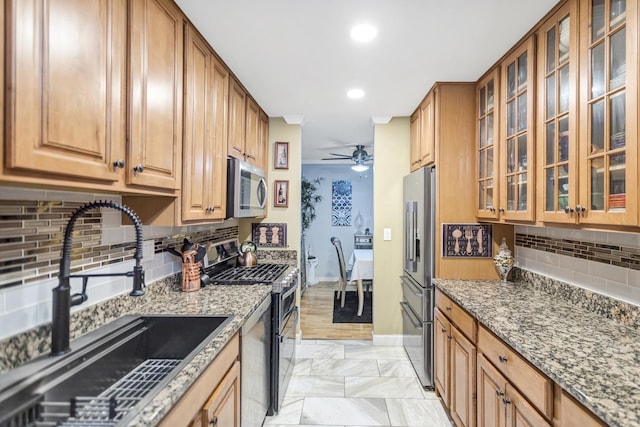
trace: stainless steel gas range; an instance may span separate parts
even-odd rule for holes
[[[266,409],[267,415],[274,415],[280,410],[286,389],[290,380],[295,360],[295,333],[299,318],[299,308],[296,304],[296,291],[299,285],[299,271],[296,267],[284,264],[266,263],[250,267],[237,265],[237,241],[229,241],[208,249],[205,270],[210,279],[210,285],[243,285],[270,284],[272,288],[270,325],[264,325],[264,334],[269,350],[269,367],[261,378],[259,386],[256,381],[256,365],[261,362],[252,363],[260,349],[247,349],[243,336],[241,373],[243,390],[243,427],[252,425],[245,424],[244,420],[251,417],[245,417],[244,412],[250,410],[244,407],[245,400],[254,404],[261,396],[247,396],[247,392],[259,390],[268,376],[269,402]],[[253,408],[252,412],[261,411],[263,408]],[[252,372],[245,372],[246,368]]]

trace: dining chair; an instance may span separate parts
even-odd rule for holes
[[[346,266],[343,253],[341,242],[337,237],[331,237],[331,242],[335,248],[337,254],[340,274],[338,282],[339,292],[337,297],[341,299],[341,307],[344,307],[346,290],[346,286],[350,281],[350,273],[352,272],[346,270]]]
[[[340,276],[338,281],[339,293],[336,297],[341,299],[341,307],[344,307],[346,292],[346,288],[347,284],[351,282],[351,270],[347,270],[343,252],[341,242],[337,237],[331,237],[331,242],[336,249],[337,254],[340,273]],[[363,279],[363,285],[367,287],[367,291],[371,289],[372,284],[372,280]]]

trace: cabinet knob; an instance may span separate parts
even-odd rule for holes
[[[206,207],[205,211],[208,212],[213,212],[215,211],[215,207],[211,206],[207,206],[209,207]]]
[[[500,213],[504,213],[505,212],[504,208],[501,207],[498,209]]]
[[[450,306],[447,306],[445,309],[445,310],[450,312],[452,309]]]
[[[116,168],[124,168],[125,164],[125,161],[123,160],[117,160],[113,161],[113,167]]]
[[[488,209],[491,213],[495,213],[496,211],[497,210],[493,207],[489,207]]]
[[[509,399],[505,397],[503,397],[502,400],[503,404],[506,405],[510,405],[511,403],[510,399]]]
[[[217,416],[214,416],[211,420],[210,418],[209,424],[213,426],[216,426],[218,424],[218,420]]]
[[[500,390],[496,390],[496,396],[498,397],[502,397],[504,396],[504,392]]]
[[[574,209],[568,206],[567,205],[564,209],[564,212],[568,214],[573,213],[574,211]]]
[[[446,332],[446,328],[441,328],[441,332],[444,333]]]
[[[506,363],[508,359],[506,359],[508,358],[500,355],[499,354],[498,360],[499,358],[500,363]]]
[[[453,338],[450,334],[449,336],[448,334],[447,339],[451,340]]]
[[[586,212],[586,207],[584,207],[580,205],[576,205],[575,211],[578,213],[582,212]]]
[[[134,166],[133,170],[136,172],[141,173],[144,171],[144,166],[141,164],[137,164],[139,165]]]

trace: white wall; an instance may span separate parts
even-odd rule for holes
[[[316,278],[321,281],[329,281],[338,280],[339,270],[336,252],[330,241],[331,236],[341,239],[344,255],[347,261],[353,249],[354,237],[357,228],[354,223],[359,212],[365,221],[362,230],[368,227],[373,234],[373,173],[372,168],[362,173],[354,172],[350,167],[350,163],[344,162],[344,164],[302,164],[302,176],[310,180],[322,177],[318,193],[324,199],[316,205],[316,218],[307,231],[306,244],[311,247],[310,255],[314,255],[318,260],[318,266],[316,272]],[[352,226],[331,226],[331,208],[332,184],[333,180],[347,180],[352,182]]]
[[[403,177],[409,173],[410,121],[408,117],[392,118],[389,124],[375,126],[375,138],[374,215],[375,219],[374,234],[381,237],[385,228],[391,229],[391,240],[376,239],[374,244],[373,325],[375,335],[397,335],[402,333],[402,318],[399,304],[402,298],[402,292],[399,278],[403,270]]]

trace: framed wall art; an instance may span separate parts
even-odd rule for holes
[[[274,183],[274,207],[288,207],[289,180],[275,180]]]
[[[258,247],[287,247],[287,223],[252,223],[252,236],[254,241]]]
[[[463,223],[457,224],[443,223],[443,234],[442,257],[448,257],[471,258],[492,258],[492,224]]]
[[[274,161],[274,169],[289,169],[289,164],[288,160],[289,154],[288,150],[289,146],[289,142],[275,142]]]

